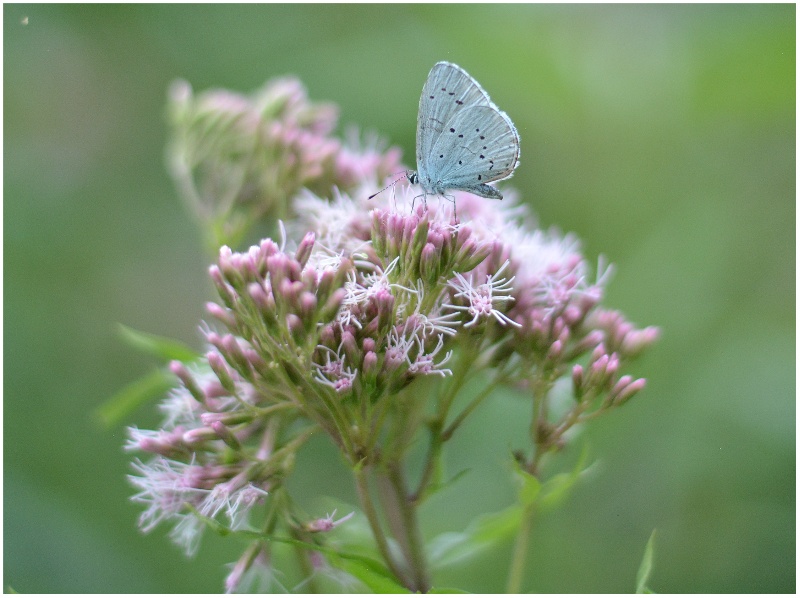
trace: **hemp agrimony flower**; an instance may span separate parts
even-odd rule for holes
[[[194,96],[186,83],[173,86],[171,105],[173,131],[171,168],[182,193],[217,249],[208,272],[219,299],[208,304],[209,322],[202,326],[207,352],[194,362],[173,361],[170,368],[179,383],[160,405],[165,417],[159,430],[130,429],[126,449],[151,454],[150,459],[133,461],[134,500],[145,507],[138,524],[146,533],[162,523],[172,526],[171,538],[193,555],[206,527],[238,534],[250,542],[225,583],[227,592],[247,588],[256,570],[273,579],[276,543],[293,544],[308,590],[317,590],[320,571],[345,570],[376,592],[389,588],[428,591],[434,582],[416,513],[429,495],[443,488],[440,463],[448,441],[496,387],[528,389],[532,415],[530,445],[514,452],[519,474],[539,478],[543,460],[574,437],[566,432],[633,397],[646,383],[621,371],[657,338],[657,328],[637,329],[618,312],[599,307],[609,275],[602,264],[594,275],[575,237],[529,227],[530,216],[508,191],[502,204],[456,191],[458,221],[447,202],[413,206],[414,191],[402,187],[383,205],[366,199],[394,171],[402,170],[396,149],[382,152],[375,141],[365,150],[331,137],[336,115],[332,106],[310,103],[298,81],[283,78],[249,97],[221,91]],[[358,574],[365,566],[357,551],[333,549],[338,527],[352,525],[354,515],[309,515],[297,504],[286,485],[302,445],[322,431],[351,469],[363,517],[374,542],[371,576]],[[253,226],[281,216],[279,240],[265,239],[241,251],[233,248]],[[574,401],[565,410],[547,409],[556,383],[571,385]],[[465,406],[454,407],[457,395],[472,381],[486,386]],[[409,447],[426,441],[428,454],[421,458]],[[407,472],[410,464],[420,473],[412,485]]]

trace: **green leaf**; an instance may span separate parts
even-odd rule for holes
[[[520,485],[517,497],[520,504],[524,507],[534,504],[538,498],[542,489],[542,484],[537,478],[526,471],[522,468],[518,461],[513,461],[514,472]]]
[[[109,428],[117,424],[138,407],[165,394],[175,383],[174,375],[166,371],[159,369],[135,381],[119,391],[95,410],[93,414],[95,419],[102,425]]]
[[[653,593],[647,586],[653,567],[655,544],[656,530],[654,529],[647,543],[641,563],[637,574],[636,585],[636,594],[649,593]]]
[[[497,542],[513,536],[519,526],[523,511],[522,506],[514,505],[499,512],[481,515],[473,520],[463,532],[446,532],[433,539],[428,545],[429,561],[437,567],[443,567],[458,561],[472,557]]]
[[[435,494],[449,487],[457,482],[463,476],[471,471],[468,467],[467,469],[462,470],[444,482],[434,482],[426,489],[423,496],[426,500]]]
[[[549,510],[554,508],[563,502],[566,498],[576,479],[574,476],[568,473],[563,473],[552,476],[543,486],[543,490],[540,503],[542,510]]]
[[[130,346],[140,351],[154,356],[166,362],[177,360],[185,362],[197,360],[200,354],[190,348],[182,342],[172,339],[135,330],[119,323],[119,329],[118,333],[123,341]]]
[[[409,590],[398,582],[383,563],[371,557],[349,552],[322,544],[315,544],[288,537],[272,536],[249,530],[232,530],[213,519],[200,514],[193,506],[187,505],[188,509],[211,529],[221,536],[238,536],[249,540],[258,539],[263,541],[287,544],[322,553],[326,555],[330,564],[335,567],[348,573],[363,583],[374,593],[409,593]]]
[[[472,592],[456,588],[442,587],[435,587],[430,589],[427,593],[432,594],[468,594]]]
[[[588,445],[584,444],[582,451],[572,471],[568,473],[556,474],[542,485],[541,494],[539,498],[539,506],[542,511],[550,510],[563,503],[570,491],[581,476],[588,472],[591,466],[587,467],[585,465],[588,459]]]
[[[411,593],[408,589],[398,583],[392,576],[385,573],[382,567],[376,567],[372,565],[363,557],[352,558],[357,555],[336,555],[335,552],[328,553],[328,561],[334,566],[348,573],[362,582],[374,593],[390,593],[394,594]]]

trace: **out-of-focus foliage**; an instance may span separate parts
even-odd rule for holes
[[[121,428],[101,430],[91,416],[97,405],[154,366],[116,337],[116,322],[200,347],[197,327],[212,291],[204,270],[210,261],[198,231],[181,208],[164,166],[166,92],[171,80],[184,77],[198,90],[221,86],[248,93],[276,75],[296,74],[314,99],[339,103],[343,121],[375,130],[403,148],[412,162],[418,97],[429,68],[438,60],[455,61],[476,77],[520,129],[523,159],[512,182],[542,221],[579,234],[589,255],[604,254],[618,266],[607,300],[639,324],[659,324],[663,339],[637,366],[649,385],[635,400],[587,433],[596,474],[580,480],[564,505],[536,519],[525,589],[541,592],[633,592],[647,537],[658,528],[657,551],[646,587],[658,592],[794,592],[795,585],[795,10],[794,5],[444,6],[74,6],[4,5],[4,583],[20,592],[208,592],[221,590],[222,562],[235,559],[240,547],[213,541],[190,563],[158,533],[143,538],[136,529]],[[497,393],[466,426],[461,439],[482,435],[483,442],[463,442],[447,473],[468,472],[429,501],[422,523],[433,534],[461,530],[476,514],[504,509],[515,499],[505,462],[493,456],[522,443],[526,430],[506,427],[510,413],[527,422],[527,406],[515,395]],[[294,483],[297,496],[325,493],[354,503],[354,492],[329,446],[321,439],[302,455]],[[485,591],[502,587],[511,545],[450,566],[434,583]],[[150,406],[135,416],[139,425],[156,424]],[[326,506],[309,500],[308,510],[323,512]],[[497,473],[478,478],[470,469]]]

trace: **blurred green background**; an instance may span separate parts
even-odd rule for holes
[[[112,6],[4,5],[4,586],[23,592],[216,592],[242,545],[206,535],[199,557],[188,562],[166,538],[164,529],[143,537],[136,528],[122,428],[103,429],[90,418],[93,410],[121,387],[152,370],[152,362],[118,341],[115,323],[174,337],[201,348],[198,324],[212,295],[201,237],[179,203],[164,167],[166,89],[173,78],[184,77],[198,90],[219,86],[249,92],[276,75],[297,74],[315,99],[339,103],[342,120],[383,134],[412,160],[419,93],[430,67],[438,60],[454,61],[469,71],[515,121],[522,139],[522,162],[512,182],[546,227],[553,225],[581,236],[590,262],[602,253],[618,266],[605,302],[641,325],[661,325],[662,341],[635,365],[635,374],[649,378],[648,388],[624,408],[599,421],[584,434],[599,465],[559,510],[537,519],[524,588],[539,592],[631,592],[646,540],[658,528],[653,589],[659,592],[795,592],[795,5],[443,6]],[[514,497],[508,474],[509,416],[524,422],[528,410],[518,397],[498,393],[453,446],[449,468],[473,472],[429,505],[423,517],[432,532],[461,529],[473,514],[505,507]],[[354,502],[353,491],[329,445],[318,441],[300,460],[295,485],[299,496],[333,495]],[[436,583],[487,592],[502,590],[510,544],[441,572]],[[159,414],[147,406],[125,423],[152,427]]]

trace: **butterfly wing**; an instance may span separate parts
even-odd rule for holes
[[[437,62],[431,70],[422,91],[419,106],[417,129],[416,160],[420,177],[424,179],[431,172],[429,161],[433,147],[441,137],[447,123],[464,110],[475,105],[492,105],[488,95],[475,80],[457,65],[447,62]]]
[[[463,190],[481,196],[502,199],[502,194],[486,183],[510,178],[518,164],[520,145],[516,129],[508,116],[491,103],[487,105],[475,105],[462,109],[447,122],[444,130],[433,145],[429,155],[428,168],[437,174],[437,182],[442,188]]]

